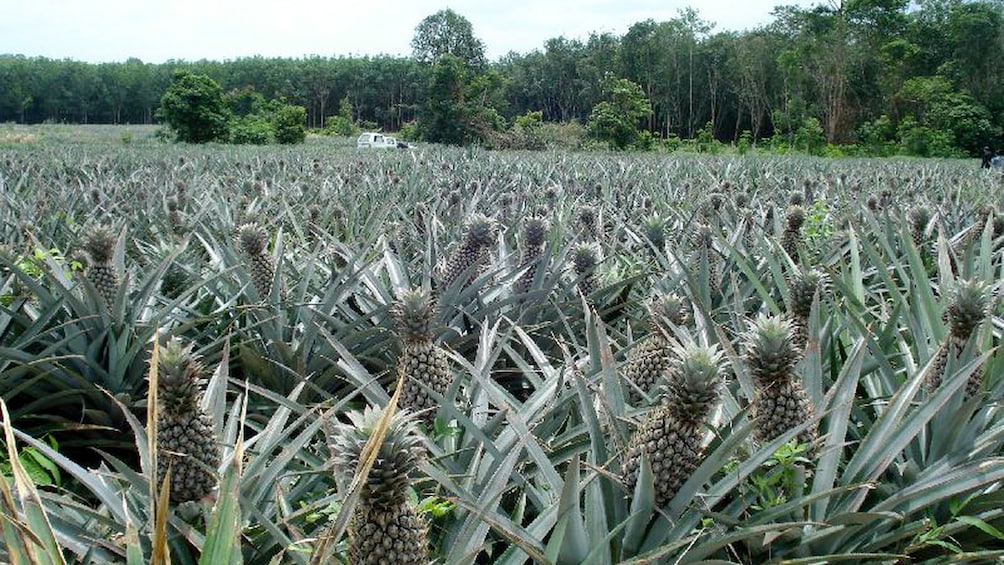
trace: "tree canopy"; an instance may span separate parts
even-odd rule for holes
[[[417,25],[411,44],[414,59],[419,62],[429,64],[437,62],[445,55],[453,55],[469,67],[481,70],[486,64],[484,43],[474,35],[472,23],[463,16],[450,9],[444,9],[425,18]]]

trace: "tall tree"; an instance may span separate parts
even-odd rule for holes
[[[450,9],[444,9],[423,19],[416,28],[411,44],[414,59],[422,63],[434,63],[446,55],[453,55],[469,67],[480,70],[484,68],[486,60],[484,43],[474,35],[472,23],[461,15]]]

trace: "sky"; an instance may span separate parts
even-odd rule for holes
[[[673,18],[688,5],[697,9],[701,18],[714,24],[713,31],[750,29],[769,22],[774,5],[791,4],[807,7],[819,3],[811,0],[540,0],[479,1],[475,0],[409,0],[33,0],[0,0],[0,54],[16,54],[91,62],[121,62],[133,56],[151,64],[173,60],[224,60],[250,56],[281,57],[372,55],[409,55],[414,29],[424,17],[449,7],[472,22],[474,32],[486,45],[488,60],[495,60],[509,52],[525,53],[541,48],[549,38],[587,39],[591,32],[622,34],[634,23],[648,19],[663,21]]]

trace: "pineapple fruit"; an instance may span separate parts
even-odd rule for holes
[[[521,294],[529,291],[536,277],[545,242],[550,226],[546,219],[538,217],[530,217],[523,224],[522,242],[523,246],[520,263],[521,267],[527,269],[517,282],[517,289]]]
[[[799,263],[799,259],[798,248],[801,243],[802,238],[801,229],[806,219],[806,212],[805,208],[799,205],[790,205],[787,211],[785,230],[781,233],[780,245],[796,265]]]
[[[763,441],[770,441],[810,419],[814,411],[795,370],[802,353],[796,346],[790,321],[780,317],[769,317],[761,315],[754,321],[753,326],[746,338],[745,360],[754,379],[755,395],[753,400],[752,415],[757,437]],[[797,437],[799,443],[811,443],[816,433],[811,428],[803,431]]]
[[[629,382],[629,401],[636,406],[643,401],[642,393],[648,394],[654,391],[670,366],[672,359],[672,349],[676,343],[672,336],[671,325],[683,325],[687,319],[686,305],[683,298],[676,294],[665,294],[654,299],[649,307],[649,332],[631,351],[621,371],[622,376]]]
[[[934,365],[928,373],[925,382],[925,388],[932,393],[941,385],[948,360],[950,355],[958,358],[971,336],[985,319],[990,311],[990,292],[983,282],[962,280],[951,292],[946,315],[949,325],[949,333],[939,347],[935,357]],[[973,396],[979,393],[982,388],[982,373],[977,370],[972,375],[966,385],[967,396]]]
[[[643,455],[651,466],[656,490],[656,503],[660,506],[667,505],[701,462],[705,427],[719,399],[719,370],[721,354],[713,349],[691,344],[680,348],[677,361],[672,368],[660,404],[652,408],[629,442],[623,466],[624,479],[629,491],[633,492],[637,481]]]
[[[465,231],[464,240],[449,259],[442,270],[440,280],[442,287],[448,287],[454,284],[458,278],[464,275],[469,276],[465,284],[469,284],[479,273],[484,264],[488,259],[490,247],[495,237],[496,231],[496,226],[493,220],[482,214],[474,214],[467,223]]]
[[[158,483],[162,482],[169,468],[171,473],[170,498],[175,503],[198,501],[211,492],[216,484],[215,470],[220,464],[221,452],[214,432],[212,418],[200,408],[204,368],[193,354],[191,345],[185,346],[176,338],[171,338],[160,351],[158,364],[157,465]]]
[[[264,229],[256,223],[250,222],[241,225],[238,230],[238,237],[241,249],[250,261],[249,266],[252,282],[260,299],[266,301],[270,295],[275,274],[275,263],[273,258],[266,248],[268,237]],[[280,285],[280,300],[285,301],[285,288]]]
[[[446,353],[434,343],[432,326],[435,304],[429,293],[418,288],[404,292],[391,310],[401,345],[401,352],[398,362],[398,369],[404,373],[401,406],[421,415],[425,422],[430,423],[434,420],[436,410],[452,381],[452,377]]]
[[[111,308],[114,304],[120,285],[120,277],[113,264],[114,252],[116,244],[116,235],[109,227],[100,226],[93,229],[86,239],[84,245],[85,251],[89,259],[89,263],[86,275],[107,307]]]
[[[927,228],[931,220],[931,210],[926,206],[920,205],[911,209],[908,215],[908,221],[910,228],[911,238],[916,246],[922,249],[922,246],[926,239]]]
[[[597,283],[595,270],[599,260],[599,254],[595,244],[585,243],[579,243],[572,250],[572,260],[574,272],[578,280],[577,285],[580,292],[587,298],[593,294],[597,287]]]
[[[805,270],[797,267],[794,272],[788,277],[787,283],[790,296],[790,306],[789,311],[793,337],[792,341],[795,347],[803,353],[808,341],[808,322],[813,302],[817,294],[821,295],[825,289],[825,276],[821,271],[814,269]]]
[[[425,453],[415,429],[415,422],[407,411],[398,411],[393,416],[374,463],[364,484],[348,530],[349,535],[347,562],[353,565],[425,565],[429,563],[428,552],[429,545],[427,524],[409,499],[410,479]],[[383,412],[368,406],[363,412],[348,412],[349,423],[340,423],[328,430],[328,445],[336,471],[346,485],[351,481],[360,464],[363,448],[376,429]]]

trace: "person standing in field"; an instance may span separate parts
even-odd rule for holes
[[[991,166],[991,162],[994,155],[989,146],[985,146],[983,149],[981,168],[985,169],[989,169]]]

